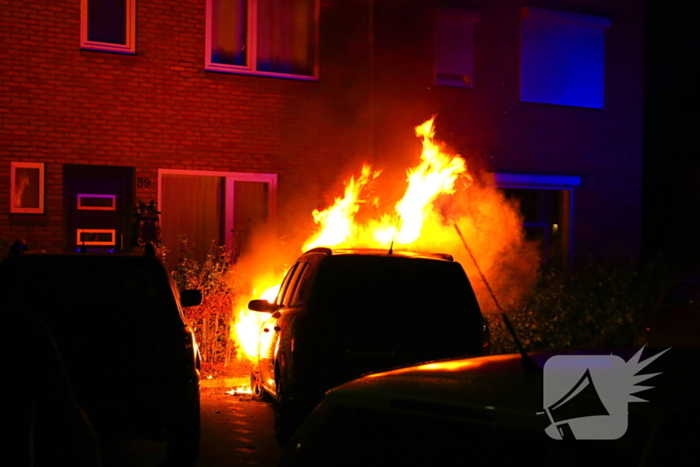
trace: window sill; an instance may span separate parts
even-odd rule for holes
[[[135,48],[131,46],[114,44],[98,43],[86,43],[81,45],[80,50],[101,52],[116,53],[126,55],[136,55]]]
[[[228,74],[235,75],[242,75],[266,77],[275,78],[296,80],[305,81],[318,81],[318,76],[311,76],[290,74],[270,72],[257,71],[246,68],[232,67],[233,66],[214,64],[207,64],[205,67],[205,71]]]

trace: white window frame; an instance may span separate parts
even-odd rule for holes
[[[225,245],[231,245],[234,239],[233,237],[234,221],[233,215],[234,207],[234,182],[256,182],[267,183],[269,188],[268,195],[268,222],[274,232],[276,228],[277,216],[277,192],[278,178],[277,174],[263,173],[248,173],[216,171],[206,171],[171,169],[158,169],[158,206],[161,206],[162,198],[162,175],[171,175],[209,176],[223,178],[225,187],[224,205],[223,207],[225,215]],[[161,220],[161,229],[164,227]]]
[[[437,8],[435,12],[434,25],[434,64],[433,77],[435,85],[474,88],[474,29],[476,24],[480,19],[480,13],[475,11],[447,8]],[[459,47],[450,48],[450,45],[455,45],[454,40],[458,30],[460,34],[460,42]],[[461,79],[449,79],[440,75],[449,75],[460,76]],[[448,31],[452,33],[448,39],[446,35]],[[442,61],[441,57],[446,57]]]
[[[205,44],[205,70],[225,73],[242,74],[273,77],[309,81],[318,81],[319,57],[319,34],[320,0],[315,0],[315,12],[314,43],[315,41],[314,54],[313,75],[304,75],[259,71],[257,69],[257,0],[248,0],[247,36],[248,52],[248,66],[244,66],[216,63],[211,60],[212,54],[212,35],[213,23],[212,0],[206,0],[206,21]]]
[[[127,54],[136,54],[135,33],[136,5],[136,0],[126,0],[126,44],[120,44],[92,41],[88,40],[88,0],[81,0],[81,18],[80,45],[81,49],[118,53]]]
[[[568,200],[568,226],[569,230],[568,243],[568,256],[567,261],[569,264],[573,255],[574,227],[574,189],[581,185],[581,176],[547,175],[508,173],[497,172],[493,173],[494,185],[500,188],[508,188],[538,190],[551,190],[564,191]]]

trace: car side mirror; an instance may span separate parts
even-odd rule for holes
[[[255,300],[249,301],[248,308],[253,311],[264,312],[272,313],[276,311],[280,308],[278,304],[271,303],[266,300],[262,299]]]
[[[188,307],[200,305],[202,302],[203,297],[201,291],[193,289],[183,290],[180,295],[180,299],[182,307]]]

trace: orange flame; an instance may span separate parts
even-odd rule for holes
[[[379,227],[375,232],[375,238],[385,244],[393,238],[397,244],[410,244],[414,242],[420,237],[423,225],[433,208],[433,201],[441,194],[454,194],[454,184],[459,176],[463,176],[466,181],[471,182],[471,177],[466,171],[465,161],[460,157],[447,154],[443,151],[444,145],[438,145],[433,142],[435,117],[416,127],[416,135],[422,139],[422,147],[421,162],[416,168],[407,170],[408,180],[408,186],[404,196],[396,205],[396,211],[400,220],[400,226],[397,233],[397,227]]]
[[[362,246],[376,248],[388,247],[392,241],[398,244],[408,245],[417,241],[421,235],[423,226],[434,210],[433,203],[439,195],[454,194],[455,183],[460,176],[468,186],[473,178],[467,173],[465,161],[458,155],[446,154],[443,144],[434,143],[434,117],[415,128],[416,134],[422,141],[421,163],[407,172],[407,188],[403,197],[395,206],[395,216],[385,215],[378,220],[371,221],[362,226],[355,221],[355,216],[366,199],[363,195],[369,184],[380,175],[381,171],[372,172],[370,165],[363,166],[362,173],[358,179],[351,177],[346,187],[344,197],[335,199],[335,204],[326,210],[313,212],[314,220],[321,228],[303,245],[302,252],[318,246],[334,247],[345,246],[353,247]]]
[[[256,297],[255,289],[249,299],[245,300],[245,308],[239,310],[234,326],[231,329],[231,338],[239,344],[247,358],[253,360],[257,359],[260,327],[264,321],[268,319],[271,315],[270,313],[260,312],[249,310],[247,307],[247,302]],[[280,284],[267,288],[259,297],[271,303],[275,300]]]
[[[365,164],[362,169],[361,176],[356,180],[352,176],[346,186],[343,198],[336,198],[334,205],[323,211],[314,210],[312,214],[316,223],[321,225],[321,229],[304,244],[302,252],[320,246],[333,246],[343,243],[357,234],[357,226],[354,222],[354,216],[359,210],[361,204],[366,201],[360,197],[361,193],[370,182],[380,175],[381,171],[372,172],[372,166]]]

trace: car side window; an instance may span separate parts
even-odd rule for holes
[[[299,262],[297,267],[285,293],[284,298],[284,303],[286,307],[297,306],[293,298],[295,296],[295,292],[299,283],[300,278],[305,270],[307,269],[308,263],[304,262]]]
[[[299,276],[298,282],[290,301],[290,306],[299,307],[305,305],[309,295],[312,283],[311,277],[312,277],[313,268],[311,264],[306,263]]]
[[[296,263],[290,268],[281,285],[276,299],[275,303],[281,306],[285,306],[287,304],[284,300],[285,297],[290,284],[299,263]]]

